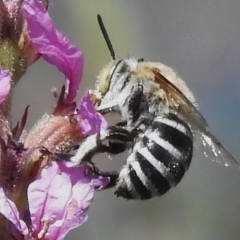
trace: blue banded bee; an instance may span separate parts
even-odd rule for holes
[[[116,60],[114,52],[110,41],[100,16],[98,16],[98,21],[112,57],[110,62],[100,73],[96,82],[96,90],[92,93],[96,100],[97,109],[104,114],[115,112],[119,113],[123,121],[116,125],[89,137],[80,145],[75,155],[71,156],[69,160],[78,164],[87,157],[89,159],[98,152],[106,152],[117,154],[127,149],[130,153],[120,172],[98,172],[105,176],[110,176],[111,180],[108,187],[116,186],[115,195],[128,199],[147,199],[164,194],[179,183],[188,169],[192,159],[195,138],[200,138],[205,152],[211,154],[210,158],[227,166],[232,165],[238,166],[238,162],[234,158],[209,131],[207,123],[199,111],[194,97],[184,81],[170,68],[159,62],[147,62],[142,59],[131,58]],[[108,145],[102,144],[105,139],[109,141]]]

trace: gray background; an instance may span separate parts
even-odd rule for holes
[[[55,23],[85,54],[85,70],[79,96],[85,92],[87,88],[94,88],[94,78],[105,63],[111,59],[99,30],[96,20],[97,12],[102,15],[117,54],[120,58],[132,55],[154,61],[160,61],[174,68],[187,83],[195,95],[202,113],[208,121],[212,131],[218,138],[233,154],[236,158],[240,159],[239,143],[240,139],[240,98],[239,94],[240,84],[240,0],[170,0],[166,1],[154,0],[80,0],[56,0],[51,3],[50,11]],[[180,184],[163,197],[143,202],[133,202],[115,198],[112,190],[97,192],[95,196],[95,200],[89,211],[89,220],[81,227],[73,231],[68,235],[67,239],[102,240],[143,240],[147,239],[156,240],[160,239],[169,240],[206,240],[210,239],[227,240],[239,239],[240,233],[240,171],[234,168],[225,168],[205,158],[200,151],[196,151],[191,167]],[[63,82],[63,76],[53,67],[40,60],[38,63],[31,67],[24,78],[16,89],[14,100],[13,117],[14,122],[19,118],[25,106],[31,104],[28,128],[45,112],[51,110],[53,102],[50,90],[53,86],[60,87]],[[126,154],[112,160],[103,155],[94,158],[100,167],[107,169],[117,169],[124,161]]]

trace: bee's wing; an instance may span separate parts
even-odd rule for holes
[[[202,142],[203,152],[206,157],[211,159],[215,162],[217,162],[227,167],[230,166],[234,166],[240,169],[240,164],[225,147],[221,144],[217,138],[208,131],[204,132],[201,132],[197,130],[194,130],[193,133],[196,139],[198,139]]]
[[[194,105],[189,101],[183,93],[168,80],[160,73],[158,69],[157,68],[154,72],[155,78],[155,82],[159,83],[161,88],[163,89],[166,94],[167,99],[169,106],[172,111],[174,111],[183,118],[187,122],[196,127],[200,130],[204,131],[208,128],[208,124],[204,118]]]
[[[230,152],[226,150],[224,146],[208,131],[208,125],[205,119],[197,109],[186,97],[182,92],[169,81],[160,73],[157,68],[154,72],[155,77],[155,81],[158,82],[167,95],[167,98],[170,109],[175,112],[182,117],[185,121],[189,123],[193,131],[194,136],[200,139],[202,143],[204,149],[203,150],[206,157],[210,158],[214,161],[223,164],[224,166],[228,166],[232,165],[240,167],[240,164],[236,160],[231,154]]]

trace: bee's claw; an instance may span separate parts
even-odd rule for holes
[[[53,153],[52,156],[54,158],[57,160],[68,161],[66,162],[71,162],[71,158],[75,156],[73,154],[65,153]]]

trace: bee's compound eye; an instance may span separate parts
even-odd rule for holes
[[[115,65],[115,61],[111,61],[108,65],[108,66],[103,69],[101,74],[99,78],[99,92],[103,95],[105,95],[107,92],[109,88],[110,84],[111,76],[113,72]]]

